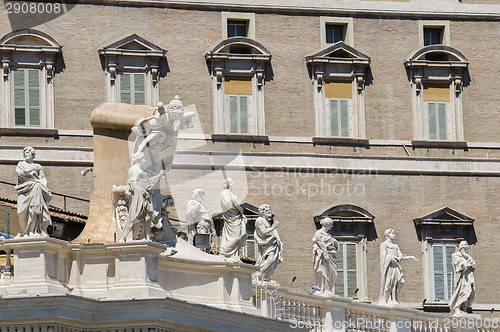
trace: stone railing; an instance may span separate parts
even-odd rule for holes
[[[5,254],[1,255],[0,254],[0,258],[5,258],[5,262],[4,263],[2,259],[2,265],[0,265],[0,284],[4,284],[11,283],[13,279],[14,273],[11,256],[12,252],[10,249],[5,249]]]
[[[468,315],[461,317],[455,317],[445,313],[428,313],[404,305],[396,306],[382,306],[361,301],[336,297],[325,297],[296,292],[281,288],[275,283],[268,284],[254,283],[254,303],[263,316],[289,322],[291,328],[300,328],[315,332],[320,331],[328,332],[332,331],[353,332],[448,332],[457,331],[500,332],[500,322],[487,318],[482,318],[478,315]]]

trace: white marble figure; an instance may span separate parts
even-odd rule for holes
[[[320,223],[322,227],[316,231],[312,239],[313,251],[313,265],[316,278],[316,282],[315,295],[332,296],[334,293],[334,287],[337,276],[337,269],[335,261],[337,257],[337,253],[339,249],[338,241],[329,233],[333,226],[333,219],[326,217],[321,219]]]
[[[227,260],[235,262],[239,262],[240,250],[245,244],[246,236],[246,218],[243,210],[239,204],[237,197],[233,192],[234,183],[231,178],[226,178],[223,183],[223,189],[220,196],[224,223],[220,243],[220,254]]]
[[[453,293],[449,302],[450,312],[452,315],[457,316],[463,315],[467,313],[467,309],[470,308],[475,297],[475,291],[474,272],[476,265],[476,263],[468,253],[468,243],[465,241],[461,241],[458,246],[458,250],[452,254],[452,264],[454,271],[454,284]]]
[[[385,240],[380,244],[380,256],[381,278],[379,305],[398,305],[397,296],[401,290],[405,282],[401,262],[403,260],[409,259],[418,260],[415,256],[407,256],[402,254],[398,245],[394,243],[395,233],[393,229],[387,229],[384,233]]]
[[[132,231],[132,240],[142,239],[146,239],[150,240],[151,232],[151,227],[155,227],[155,220],[158,213],[153,209],[152,194],[152,188],[159,178],[164,175],[163,169],[159,174],[155,175],[150,174],[144,167],[146,160],[143,153],[139,152],[131,158],[133,163],[128,172],[128,190],[131,196],[128,216],[120,238],[120,242],[124,242]]]
[[[193,191],[192,199],[187,202],[186,207],[186,221],[188,225],[188,238],[191,244],[196,233],[205,234],[211,234],[210,217],[205,209],[202,204],[202,201],[205,195],[205,190],[198,188]]]
[[[35,157],[35,151],[33,147],[28,146],[23,149],[24,160],[18,163],[16,169],[18,180],[15,188],[18,192],[17,211],[21,229],[18,237],[24,236],[35,237],[48,237],[46,231],[48,226],[52,224],[49,212],[49,203],[51,199],[51,193],[48,188],[46,179],[41,165],[33,162]]]
[[[273,217],[271,208],[268,204],[259,205],[259,216],[255,222],[254,240],[258,247],[259,256],[256,265],[261,269],[256,275],[263,281],[270,281],[272,273],[273,273],[279,263],[283,261],[283,246],[277,231],[276,228],[280,222],[276,221],[273,221]]]

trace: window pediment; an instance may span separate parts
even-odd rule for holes
[[[351,238],[356,239],[365,238],[369,241],[375,240],[377,236],[374,224],[375,217],[368,211],[358,206],[349,204],[344,204],[340,205],[337,205],[315,215],[314,218],[315,225],[317,229],[321,228],[320,221],[327,216],[333,220],[334,224],[332,231],[336,238]]]
[[[343,42],[339,41],[331,46],[319,52],[312,55],[306,57],[306,63],[311,64],[343,64],[348,63],[367,66],[369,65],[371,60],[368,56]]]
[[[160,57],[164,57],[166,55],[167,51],[163,49],[149,41],[141,37],[136,34],[131,35],[113,43],[100,49],[99,51],[99,55],[110,56],[114,55],[127,56]]]
[[[475,244],[477,241],[473,225],[474,219],[462,213],[448,207],[444,207],[419,218],[413,219],[419,241],[436,239],[443,240],[452,240],[463,239],[467,240],[469,244]]]
[[[271,59],[271,54],[264,46],[251,38],[243,37],[232,37],[224,40],[211,49],[205,56],[206,60],[209,61],[224,59],[237,60],[249,60],[269,62]]]
[[[57,53],[61,53],[61,47],[56,40],[47,34],[34,29],[23,29],[14,31],[4,36],[0,41],[0,52],[34,52]]]
[[[410,55],[405,62],[405,67],[422,66],[445,67],[461,67],[466,68],[469,63],[467,59],[461,52],[454,48],[449,46],[443,45],[429,45],[424,47],[417,50]],[[428,60],[431,56],[435,56],[435,60]]]

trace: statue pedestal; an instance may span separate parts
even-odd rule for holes
[[[4,291],[6,296],[56,294],[64,294],[69,292],[61,280],[66,280],[68,267],[66,258],[69,251],[64,241],[51,238],[35,237],[25,237],[8,240],[8,247],[13,250],[14,264],[14,277],[12,283],[7,286]]]

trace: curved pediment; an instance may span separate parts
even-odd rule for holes
[[[244,37],[232,37],[226,39],[219,43],[209,51],[206,55],[206,59],[208,60],[216,58],[220,58],[220,55],[224,55],[232,57],[236,57],[240,56],[243,57],[250,56],[264,59],[265,60],[270,60],[271,54],[263,45],[256,41],[250,38]]]
[[[49,35],[43,32],[33,29],[21,29],[9,33],[0,39],[0,49],[6,49],[14,51],[28,51],[32,49],[37,49],[44,48],[45,51],[60,51],[61,47],[55,39]]]
[[[368,65],[370,64],[370,59],[368,56],[343,42],[340,41],[319,52],[312,55],[306,56],[306,63],[321,63],[352,62],[352,63]]]
[[[314,219],[318,221],[324,217],[329,217],[333,219],[339,219],[348,220],[356,222],[372,222],[375,218],[372,214],[365,209],[355,205],[347,204],[342,204],[330,208],[316,215],[315,215]]]
[[[136,34],[131,34],[133,35],[128,36],[100,49],[99,52],[100,55],[115,55],[150,56],[154,56],[161,57],[165,56],[167,51],[163,49],[151,42],[141,37]]]
[[[467,58],[459,51],[452,47],[444,45],[429,45],[415,51],[409,56],[405,62],[405,66],[409,66],[422,64],[422,62],[430,62],[447,63],[460,64],[463,66],[467,66],[469,62]]]

